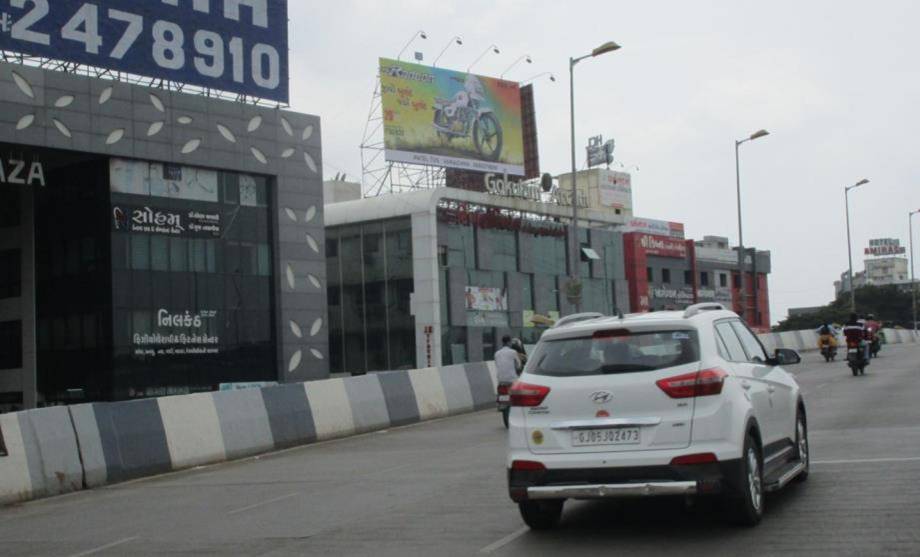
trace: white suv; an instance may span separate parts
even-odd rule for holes
[[[510,389],[508,476],[510,497],[519,504],[523,520],[533,529],[547,529],[558,523],[565,500],[668,495],[719,495],[725,498],[731,518],[746,525],[756,525],[762,517],[765,492],[778,490],[797,478],[804,481],[809,469],[805,405],[795,379],[781,367],[801,362],[798,353],[780,348],[772,357],[736,314],[717,304],[697,304],[682,312],[660,312],[614,317],[596,317],[553,328],[543,335],[519,380]]]

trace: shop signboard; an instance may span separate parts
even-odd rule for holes
[[[508,310],[507,297],[506,290],[501,288],[481,287],[474,287],[468,286],[465,288],[466,306],[466,310],[479,311],[504,312]]]
[[[15,186],[20,185],[46,187],[45,172],[42,162],[35,160],[27,160],[21,156],[0,157],[0,184],[5,184]]]
[[[148,357],[195,356],[219,354],[219,338],[216,334],[212,335],[208,332],[217,330],[216,323],[217,311],[210,310],[175,312],[160,308],[154,316],[154,332],[137,332],[133,335],[134,355]]]
[[[516,82],[388,59],[380,58],[380,81],[384,127],[385,156],[388,161],[524,176],[525,172],[520,86]]]
[[[286,103],[289,99],[288,82],[288,0],[110,0],[92,2],[83,0],[0,0],[0,50],[66,61],[135,75],[161,79]]]
[[[683,239],[685,236],[684,225],[681,223],[643,218],[631,218],[624,226],[619,229],[623,232],[642,232]]]
[[[599,170],[598,183],[598,189],[599,203],[602,207],[623,210],[630,210],[632,205],[631,174],[607,170]]]
[[[179,237],[216,238],[221,238],[221,214],[216,211],[203,211],[195,209],[185,209],[181,210],[164,208],[147,205],[142,206],[114,205],[112,209],[113,230],[118,231],[136,233],[156,234]]]
[[[659,236],[651,234],[644,234],[639,237],[639,243],[641,247],[647,255],[675,258],[686,258],[688,253],[687,246],[684,240]]]

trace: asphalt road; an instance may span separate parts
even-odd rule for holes
[[[0,554],[8,557],[24,555],[466,555],[681,554],[920,555],[920,356],[920,347],[887,347],[863,377],[853,378],[843,363],[826,364],[813,353],[795,370],[807,396],[813,465],[809,481],[768,498],[765,520],[755,530],[728,526],[707,505],[685,508],[683,501],[568,502],[561,527],[548,533],[527,531],[506,494],[504,463],[504,432],[497,412],[483,412],[295,449],[286,452],[0,509]]]

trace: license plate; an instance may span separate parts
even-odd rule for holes
[[[497,399],[499,403],[505,403],[510,402],[510,395],[499,395]]]
[[[640,428],[634,427],[632,428],[613,428],[586,430],[581,430],[572,432],[572,446],[617,445],[622,445],[641,444]]]

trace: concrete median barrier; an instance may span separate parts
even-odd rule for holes
[[[359,376],[232,391],[226,391],[112,403],[97,403],[0,415],[0,426],[8,455],[0,457],[0,503],[10,503],[85,488],[90,488],[180,469],[241,458],[275,450],[494,407],[497,382],[494,362],[480,362],[406,371],[382,372]],[[766,349],[787,348],[803,351],[816,350],[817,338],[814,330],[759,334]],[[917,343],[919,339],[911,330],[885,329],[891,344]]]
[[[352,408],[348,396],[343,379],[330,379],[305,383],[304,385],[313,416],[317,439],[324,440],[352,435],[356,431]]]

